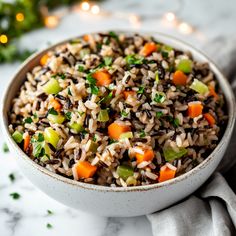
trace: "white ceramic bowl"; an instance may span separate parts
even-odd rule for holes
[[[23,63],[7,87],[3,98],[1,110],[1,123],[4,136],[22,171],[35,185],[47,194],[60,202],[73,208],[104,216],[119,216],[124,217],[148,214],[165,208],[177,202],[192,193],[206,181],[216,168],[221,160],[230,140],[235,120],[235,100],[231,89],[226,79],[215,65],[205,56],[200,52],[187,44],[166,35],[157,33],[151,34],[160,41],[179,49],[190,51],[196,60],[209,63],[212,70],[215,74],[226,98],[229,118],[227,126],[223,137],[218,145],[212,153],[200,164],[189,172],[171,180],[164,182],[145,186],[127,187],[107,187],[83,183],[68,179],[64,177],[51,172],[32,161],[18,146],[13,140],[8,130],[8,121],[7,114],[10,108],[11,102],[25,78],[25,74],[38,64],[41,57],[47,51],[57,46],[58,44],[51,47],[45,50],[35,54]],[[67,42],[65,41],[59,44]]]

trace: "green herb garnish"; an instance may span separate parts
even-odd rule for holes
[[[155,96],[154,101],[158,103],[163,103],[165,101],[166,97],[166,95],[162,92],[157,92]]]
[[[15,200],[17,200],[21,197],[19,193],[15,192],[10,194],[9,195]]]
[[[68,95],[72,96],[72,94],[70,88],[68,88]]]
[[[46,227],[49,229],[51,229],[53,226],[49,223],[47,223]]]
[[[11,172],[8,176],[11,182],[13,183],[15,180],[15,175],[12,173]]]
[[[65,116],[67,120],[71,120],[71,112],[67,112],[66,111]]]
[[[163,116],[163,112],[159,111],[157,113],[156,111],[156,116],[158,119],[162,117]]]
[[[145,87],[144,86],[140,86],[137,92],[139,94],[143,94],[144,92]]]
[[[109,35],[117,41],[119,41],[119,40],[118,36],[115,32],[111,31],[110,30]]]
[[[78,71],[80,72],[84,72],[84,67],[80,65],[78,67]]]
[[[146,136],[146,134],[144,130],[141,130],[140,134],[139,135],[140,138],[142,138]]]
[[[52,78],[56,78],[57,76],[61,78],[63,81],[66,77],[65,74],[61,73],[57,73],[57,74],[51,76]]]
[[[9,149],[6,143],[3,143],[3,152],[5,153],[9,152]]]
[[[122,117],[126,117],[130,114],[128,113],[123,110],[122,112],[121,110],[121,115]]]
[[[145,61],[146,60],[142,57],[138,55],[127,55],[125,59],[127,64],[132,65],[139,65],[144,63]]]
[[[47,210],[48,215],[52,215],[54,213],[50,210]]]
[[[94,135],[92,139],[93,142],[96,142],[97,140],[96,135]]]
[[[86,79],[88,82],[90,86],[91,92],[93,94],[97,95],[99,91],[99,89],[96,85],[96,79],[93,78],[91,73],[87,75]]]
[[[48,111],[48,114],[57,115],[58,115],[58,113],[54,108],[50,108]]]
[[[33,121],[31,117],[28,117],[24,119],[24,123],[26,123],[31,124]]]
[[[37,141],[39,142],[43,142],[44,141],[44,137],[42,133],[38,133],[38,137]]]

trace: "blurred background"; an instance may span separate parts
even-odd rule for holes
[[[236,5],[235,0],[201,0],[145,0],[111,0],[89,1],[67,0],[0,0],[0,95],[22,61],[34,52],[67,38],[94,31],[117,30],[163,32],[185,41],[204,51],[209,56],[229,75],[228,65],[231,64],[229,58],[236,57],[235,43],[236,37]],[[15,235],[19,236],[36,235],[64,235],[69,233],[70,236],[83,234],[88,235],[151,235],[151,229],[146,217],[124,218],[115,218],[109,219],[93,216],[70,209],[54,201],[38,190],[27,180],[22,176],[17,167],[12,156],[4,142],[4,138],[0,138],[0,145],[0,235],[5,236]],[[20,196],[17,202],[8,195],[17,192]]]

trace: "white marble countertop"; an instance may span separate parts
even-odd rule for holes
[[[54,29],[43,29],[35,31],[24,36],[21,41],[22,47],[26,46],[31,49],[39,49],[45,47],[49,42],[54,43],[69,37],[78,35],[86,32],[110,29],[125,29],[155,31],[164,32],[191,43],[199,48],[203,48],[205,44],[214,39],[223,37],[228,38],[232,37],[236,34],[235,19],[236,5],[234,0],[228,0],[227,2],[220,0],[199,1],[195,0],[189,1],[185,0],[171,1],[172,0],[147,1],[127,0],[129,1],[113,0],[101,3],[101,9],[105,9],[108,11],[115,11],[117,16],[122,12],[139,14],[142,18],[141,22],[137,24],[130,23],[128,19],[116,17],[109,17],[81,15],[77,13],[72,13],[64,17],[58,27]],[[15,162],[12,154],[3,152],[0,148],[0,236],[29,236],[55,235],[59,236],[66,235],[74,236],[75,235],[122,236],[143,235],[147,236],[152,235],[151,228],[148,221],[145,216],[141,217],[127,218],[105,218],[92,215],[71,209],[53,200],[32,185],[29,180],[23,177]],[[163,22],[162,15],[169,11],[176,11],[177,18],[192,25],[196,30],[191,34],[183,34],[175,27],[168,25]],[[0,93],[1,95],[9,79],[13,74],[19,63],[0,65]],[[18,192],[21,196],[19,200],[14,200],[8,195],[13,192]],[[11,173],[15,173],[16,179],[12,184],[8,176]],[[0,147],[2,147],[4,141],[4,137],[0,137]],[[51,230],[46,227],[47,223],[52,225]],[[54,214],[48,215],[47,210],[51,210]]]

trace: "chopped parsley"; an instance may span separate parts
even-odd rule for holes
[[[48,114],[57,115],[58,115],[58,113],[54,108],[50,108],[48,111]]]
[[[105,66],[110,66],[112,63],[112,57],[104,57],[104,60]]]
[[[53,226],[49,223],[47,223],[46,227],[49,229],[51,229]]]
[[[91,92],[93,94],[97,95],[99,91],[99,89],[96,85],[96,78],[95,80],[92,76],[92,74],[88,74],[86,78],[86,79],[88,82],[90,86]]]
[[[140,86],[137,92],[139,94],[143,94],[144,92],[145,87],[144,86]]]
[[[140,138],[144,138],[146,136],[146,132],[145,134],[144,130],[141,130],[140,134],[139,135]]]
[[[34,120],[35,119],[37,119],[37,114],[35,112],[33,115]]]
[[[6,143],[3,143],[3,152],[5,153],[9,152],[9,149]]]
[[[12,173],[11,172],[8,176],[11,182],[13,183],[15,180],[15,175]]]
[[[169,55],[169,53],[165,51],[162,51],[161,53],[163,58],[167,59]]]
[[[11,193],[10,196],[15,200],[17,200],[21,197],[19,193],[15,192],[13,193]]]
[[[65,74],[61,73],[57,73],[57,74],[51,76],[52,78],[56,78],[58,75],[63,81],[66,77]]]
[[[119,40],[118,36],[115,32],[111,31],[110,30],[109,35],[117,41],[119,41]]]
[[[112,91],[106,96],[105,96],[98,101],[98,104],[103,103],[101,102],[105,103],[109,101],[113,96],[113,92]]]
[[[24,119],[24,123],[26,123],[31,124],[33,121],[31,117],[28,117]]]
[[[119,141],[113,139],[109,139],[108,142],[109,145],[115,143]]]
[[[96,135],[94,135],[92,139],[93,142],[96,142],[97,140]]]
[[[72,94],[70,88],[68,88],[68,95],[72,96]]]
[[[42,133],[39,133],[38,136],[38,140],[36,141],[40,142],[43,142],[44,141],[44,137]]]
[[[78,112],[78,113],[80,117],[86,113],[84,112]]]
[[[145,61],[146,60],[142,57],[137,55],[127,55],[125,59],[127,64],[132,65],[140,65],[144,63]]]
[[[50,210],[47,210],[48,215],[52,215],[54,213]]]
[[[98,43],[96,44],[97,50],[101,50],[102,46],[102,44],[100,43]]]
[[[172,125],[173,123],[173,126],[177,128],[179,125],[179,119],[178,118],[174,118],[171,116],[167,116],[167,118]]]
[[[157,113],[156,111],[156,116],[158,119],[162,117],[163,116],[163,112],[159,111]]]
[[[122,112],[121,110],[121,115],[122,117],[126,117],[130,114],[128,113],[123,110]]]
[[[45,155],[45,150],[43,146],[43,143],[35,143],[33,150],[33,156],[37,158],[42,157]]]
[[[165,101],[166,97],[166,95],[162,92],[157,92],[154,98],[154,101],[158,103],[163,103]]]
[[[78,71],[80,72],[84,72],[84,67],[81,65],[78,66]]]
[[[66,111],[65,116],[67,120],[71,120],[71,112],[67,112]]]

